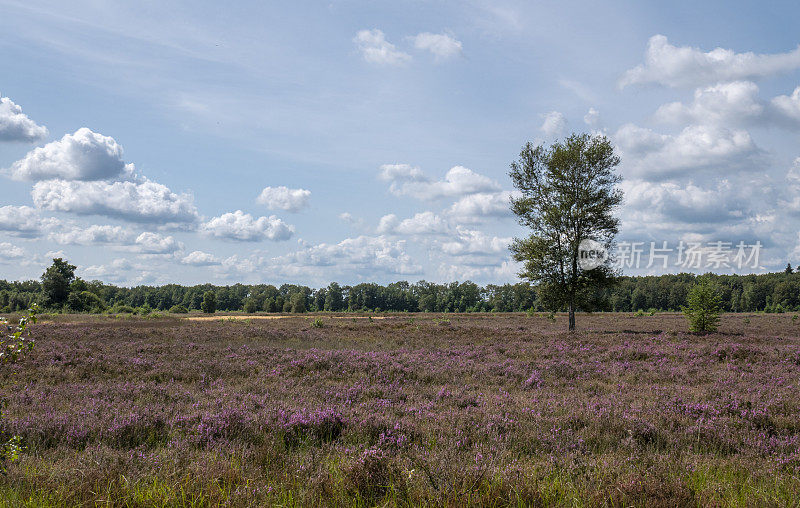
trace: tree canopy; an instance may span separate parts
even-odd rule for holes
[[[590,310],[597,306],[598,290],[615,281],[609,258],[588,270],[579,263],[579,248],[586,239],[594,242],[609,253],[620,222],[613,214],[622,200],[622,192],[615,187],[621,178],[613,171],[620,161],[607,137],[584,134],[573,134],[562,142],[557,142],[548,147],[527,143],[523,148],[518,159],[511,164],[510,176],[514,185],[520,192],[520,197],[512,199],[511,207],[520,224],[530,229],[530,235],[525,238],[516,238],[510,247],[514,258],[525,265],[520,275],[535,284],[539,290],[541,299],[554,311],[566,307],[569,312],[569,330],[575,329],[574,314],[576,309]]]

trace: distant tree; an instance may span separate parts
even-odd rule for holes
[[[714,332],[717,328],[720,320],[721,304],[719,294],[708,278],[704,278],[690,290],[688,297],[687,305],[682,308],[684,315],[688,318],[690,331],[700,333]]]
[[[106,305],[100,297],[89,291],[71,291],[66,302],[68,310],[75,312],[88,312],[99,313],[106,309]]]
[[[526,144],[519,155],[519,159],[511,164],[510,175],[514,185],[521,193],[520,198],[513,198],[511,207],[520,224],[531,229],[531,233],[527,238],[515,239],[511,246],[514,259],[524,263],[524,268],[520,275],[538,286],[539,297],[552,311],[566,308],[569,312],[569,330],[575,329],[575,312],[577,308],[590,309],[598,304],[595,300],[599,288],[610,285],[615,280],[610,258],[594,269],[584,270],[579,263],[579,246],[583,240],[595,240],[608,251],[618,230],[619,220],[612,214],[622,201],[622,193],[615,185],[622,179],[613,171],[620,162],[610,141],[603,136],[591,136],[587,134],[573,134],[562,143],[558,142],[548,147]]]
[[[217,307],[216,302],[216,294],[212,291],[206,291],[203,295],[203,299],[201,305],[201,310],[205,313],[215,313]]]
[[[791,274],[793,273],[793,269],[790,263],[787,263],[787,265],[785,269],[785,273],[787,274]]]
[[[344,302],[342,290],[338,283],[333,282],[328,286],[325,297],[324,308],[325,311],[341,311],[344,306]]]
[[[243,309],[245,313],[251,314],[257,312],[258,308],[257,301],[253,298],[247,298],[244,303]]]
[[[302,293],[298,292],[291,295],[290,300],[286,303],[290,303],[290,312],[295,313],[305,313],[307,309],[306,308],[306,296]]]
[[[75,274],[76,266],[72,265],[60,258],[54,258],[51,266],[46,269],[41,278],[42,284],[42,289],[45,297],[46,305],[53,307],[58,307],[66,303],[70,293],[70,285],[75,278]]]

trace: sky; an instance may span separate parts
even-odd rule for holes
[[[0,1],[0,280],[37,279],[55,256],[77,265],[79,277],[124,285],[179,283],[296,283],[319,287],[330,283],[472,280],[481,284],[517,281],[520,268],[507,251],[511,239],[527,234],[510,213],[507,202],[514,193],[507,171],[525,143],[550,144],[576,131],[608,136],[621,158],[623,202],[617,260],[624,274],[652,274],[684,272],[761,273],[800,263],[800,38],[796,29],[800,6],[795,2],[552,2],[482,1],[186,2]]]

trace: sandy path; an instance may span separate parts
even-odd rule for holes
[[[279,315],[275,316],[257,315],[251,316],[198,316],[181,318],[184,319],[194,321],[210,321],[241,320],[266,320],[292,318],[300,318],[304,316],[300,315]],[[369,319],[370,317],[373,319],[386,319],[386,316],[374,316],[376,317],[366,316],[316,316],[325,319]],[[309,318],[314,316],[308,316]]]

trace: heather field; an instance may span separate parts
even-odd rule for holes
[[[2,433],[21,435],[27,450],[0,480],[0,505],[229,506],[396,506],[628,506],[798,506],[800,495],[800,324],[791,314],[724,315],[719,333],[692,336],[682,315],[579,314],[577,333],[566,334],[566,317],[516,314],[401,314],[378,319],[324,316],[252,320],[61,316],[35,325],[36,349],[2,381],[10,396]]]

